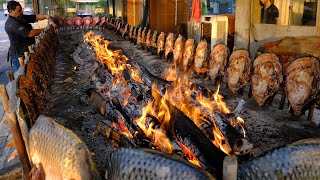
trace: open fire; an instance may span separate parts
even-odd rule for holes
[[[228,155],[232,155],[238,152],[233,152],[233,148],[234,144],[230,144],[225,136],[228,135],[220,127],[229,125],[222,125],[217,123],[228,123],[232,125],[231,127],[241,129],[241,138],[245,138],[245,132],[243,127],[244,121],[238,114],[231,111],[223,100],[223,96],[219,92],[220,85],[212,96],[205,95],[188,80],[190,77],[186,74],[179,73],[176,64],[167,69],[167,75],[163,78],[172,84],[165,88],[164,93],[161,84],[154,83],[151,88],[152,99],[138,102],[137,98],[131,98],[132,94],[129,84],[133,85],[138,84],[144,84],[140,75],[139,69],[132,66],[128,61],[129,58],[122,54],[121,50],[111,50],[109,46],[110,42],[98,35],[96,35],[91,31],[84,35],[85,41],[91,44],[99,63],[107,67],[113,77],[112,88],[100,87],[100,91],[111,99],[115,97],[119,99],[121,105],[124,109],[130,104],[143,104],[142,112],[137,116],[131,119],[138,129],[133,133],[130,132],[130,127],[126,127],[126,120],[120,119],[113,123],[114,127],[121,131],[127,137],[133,139],[141,132],[152,142],[152,147],[167,153],[172,153],[176,151],[176,147],[172,144],[172,132],[170,132],[172,121],[170,105],[171,104],[184,113],[201,131],[215,146]],[[197,166],[201,166],[192,148],[183,142],[176,139],[178,145],[183,153],[184,157]],[[216,114],[223,116],[222,121],[216,122]],[[112,90],[123,92],[113,97]],[[125,88],[120,90],[119,88]]]

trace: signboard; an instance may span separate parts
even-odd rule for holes
[[[70,13],[76,12],[76,8],[67,8],[67,12]]]
[[[95,14],[100,13],[104,13],[104,8],[96,8],[95,10]]]

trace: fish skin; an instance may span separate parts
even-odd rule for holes
[[[240,89],[246,85],[249,80],[250,71],[251,67],[251,61],[250,59],[248,50],[244,49],[239,49],[241,50],[235,50],[231,55],[228,63],[229,65],[227,69],[227,81],[228,87],[231,91],[235,95]]]
[[[196,72],[202,72],[201,69],[207,66],[207,56],[208,52],[207,43],[206,41],[201,41],[198,45],[196,49],[195,57],[194,58],[194,68]]]
[[[213,177],[208,173],[204,171],[184,160],[176,157],[172,157],[168,155],[152,150],[132,149],[128,149],[122,148],[112,152],[108,160],[106,173],[105,178],[110,180],[117,179],[129,180],[144,179],[169,179],[167,180],[176,179],[213,179]]]
[[[173,33],[169,33],[169,34],[166,39],[165,48],[165,59],[168,59],[168,55],[171,53],[173,53],[174,42],[175,38]]]
[[[264,105],[266,100],[274,94],[278,89],[283,79],[282,71],[282,67],[279,59],[276,54],[270,53],[260,54],[254,61],[253,64],[253,74],[251,77],[251,87],[253,96],[255,100],[258,104],[259,106],[263,106]]]
[[[288,65],[285,73],[286,77],[286,81],[285,88],[289,103],[291,106],[296,116],[300,116],[302,112],[303,107],[309,102],[313,100],[320,91],[320,64],[319,60],[315,57],[309,56],[304,57],[300,57],[294,60]]]
[[[161,32],[158,38],[157,43],[157,53],[160,57],[161,54],[164,50],[165,40],[165,36],[164,32]]]
[[[174,46],[173,57],[173,61],[177,64],[181,64],[182,62],[184,48],[184,44],[185,42],[184,38],[180,33],[179,35],[175,42]]]
[[[194,39],[189,39],[185,42],[185,46],[183,54],[183,60],[182,64],[184,71],[187,71],[189,67],[190,67],[193,62],[194,56],[195,47],[195,43]]]
[[[311,138],[312,143],[308,143],[309,140],[297,142],[269,152],[263,156],[258,157],[241,165],[238,170],[238,179],[303,179],[320,179],[320,145],[319,140],[312,140]]]
[[[89,179],[96,179],[98,175],[95,164],[87,147],[82,140],[75,135],[72,131],[55,122],[52,118],[42,115],[40,115],[33,127],[31,129],[29,135],[29,148],[30,158],[32,162],[38,169],[41,165],[45,173],[46,179],[74,179],[78,180],[80,179],[84,180]]]
[[[211,80],[214,83],[217,76],[221,75],[222,77],[225,73],[225,70],[228,59],[229,54],[229,50],[227,46],[223,44],[218,44],[214,46],[210,55],[210,57],[208,65],[208,73]]]
[[[151,29],[149,29],[146,37],[146,46],[148,49],[151,45]]]

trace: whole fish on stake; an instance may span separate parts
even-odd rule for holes
[[[172,57],[173,53],[174,42],[175,38],[173,33],[169,33],[168,37],[166,39],[165,48],[164,53],[166,61],[167,60]]]
[[[316,99],[320,91],[320,66],[319,59],[313,56],[303,56],[291,61],[291,62],[287,67],[285,74],[286,78],[285,90],[290,104],[296,116],[300,116],[302,112],[303,107],[309,102]]]
[[[196,53],[194,59],[194,69],[196,73],[203,73],[207,72],[207,55],[208,57],[207,42],[205,41],[201,41],[198,45],[196,51]]]
[[[229,50],[227,46],[223,44],[218,44],[214,46],[211,52],[209,61],[208,66],[208,73],[211,80],[214,83],[216,79],[216,77],[220,76],[224,76],[229,54]]]
[[[187,71],[193,63],[195,47],[195,40],[193,39],[188,39],[185,43],[185,48],[184,48],[182,64],[184,71]]]
[[[237,94],[240,89],[245,87],[248,82],[250,77],[249,76],[250,74],[251,64],[248,50],[244,49],[239,49],[241,50],[234,50],[229,59],[229,65],[227,69],[227,76],[228,86],[232,93]]]
[[[179,64],[183,63],[182,62],[184,48],[185,42],[184,38],[180,33],[179,35],[175,42],[174,46],[173,55],[173,59],[174,63]]]
[[[39,173],[47,179],[57,180],[60,179],[71,179],[80,180],[95,179],[98,175],[95,164],[92,158],[89,150],[82,140],[70,130],[57,123],[52,118],[41,115],[31,129],[29,135],[29,147],[30,159],[37,169],[34,175]]]
[[[267,54],[262,54],[255,59],[253,65],[253,74],[251,78],[251,87],[253,96],[255,100],[258,104],[259,106],[263,106],[268,98],[274,95],[274,94],[278,89],[283,79],[282,70],[282,66],[277,55],[276,55],[272,53],[265,53]]]

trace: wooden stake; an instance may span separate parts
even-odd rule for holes
[[[278,109],[281,110],[283,110],[286,98],[286,94],[283,90],[282,94],[280,104]]]
[[[8,70],[7,72],[6,70],[6,74],[9,81],[11,82],[15,79],[13,73],[13,71],[12,70]]]
[[[237,169],[238,163],[236,158],[230,156],[226,156],[224,159],[223,164],[223,180],[236,180],[237,178]]]
[[[34,53],[32,46],[30,46],[32,45],[28,46],[28,51],[29,49],[30,54]]]
[[[23,57],[20,57],[18,58],[19,60],[20,67],[24,67],[24,61]]]
[[[26,63],[29,59],[29,53],[30,52],[26,51],[24,53],[25,61],[25,65]]]
[[[28,175],[31,169],[30,163],[26,149],[25,144],[23,140],[19,125],[18,124],[18,123],[15,112],[10,112],[12,111],[8,112],[7,111],[7,116],[9,119],[9,123],[11,131],[15,144],[19,157],[20,162],[24,176],[24,177],[28,177]]]
[[[8,112],[9,110],[9,101],[8,96],[5,85],[3,84],[1,84],[0,87],[0,94],[2,101],[2,102],[5,112]]]
[[[306,120],[311,121],[313,120],[313,116],[315,107],[315,103],[313,103],[309,110],[308,115],[308,119]]]

